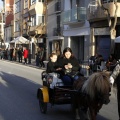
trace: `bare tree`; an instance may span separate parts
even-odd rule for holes
[[[98,5],[104,10],[106,15],[107,15],[108,23],[110,31],[111,43],[111,53],[114,53],[114,40],[116,37],[116,29],[115,29],[117,22],[117,13],[118,9],[117,0],[113,0],[113,2],[115,6],[115,10],[114,17],[112,17],[111,18],[109,9],[104,6],[105,5],[101,3],[101,0],[98,0]]]

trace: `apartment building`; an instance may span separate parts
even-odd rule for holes
[[[86,19],[86,9],[88,5],[89,2],[86,0],[87,1],[79,0],[64,0],[64,11],[62,13],[62,19],[63,29],[64,43],[64,47],[68,46],[72,48],[73,50],[74,55],[77,57],[80,62],[85,61],[83,60],[88,60],[90,53],[90,47],[89,49],[90,43],[90,30],[89,23]]]
[[[3,11],[1,11],[0,16],[0,48],[4,48],[4,39],[3,41],[4,37],[4,23],[5,25],[4,20],[4,15]]]
[[[45,52],[45,57],[46,55],[46,22],[45,24],[46,18],[46,1],[44,0],[32,0],[30,1],[29,2],[30,6],[29,7],[28,14],[29,12],[29,20],[31,20],[31,26],[29,31],[29,35],[31,38],[31,42],[32,42],[31,46],[32,52],[33,57],[35,57],[35,53],[36,53],[38,48],[41,47],[43,48]],[[25,16],[23,17],[26,17],[26,14],[24,14]]]
[[[115,22],[115,16],[117,16],[116,26],[115,27],[116,33],[116,37],[119,36],[120,36],[120,0],[115,1],[117,2],[118,9],[116,13],[115,14],[116,8],[116,4],[115,6],[114,0],[101,0],[101,4],[103,7],[101,7],[98,0],[91,0],[88,6],[87,13],[87,20],[88,20],[90,24],[91,38],[91,49],[94,49],[96,53],[100,54],[105,58],[103,59],[107,60],[110,53],[116,51],[115,56],[120,59],[120,55],[118,54],[120,51],[120,46],[118,46],[114,48],[114,41],[115,39],[111,37],[110,31],[113,26]],[[108,11],[110,16],[109,17],[110,18],[108,22],[108,13],[105,9],[109,10]],[[109,24],[112,23],[112,24],[110,27]],[[114,49],[114,51],[110,51],[113,49]],[[104,9],[102,8],[106,8]],[[117,48],[117,52],[116,50]]]
[[[45,19],[46,9],[46,5],[45,0],[1,0],[4,2],[5,14],[7,14],[3,17],[5,17],[5,30],[4,28],[5,34],[5,38],[6,44],[8,41],[8,44],[12,47],[17,47],[21,46],[26,47],[29,49],[30,49],[30,53],[31,53],[33,58],[35,58],[35,53],[36,53],[38,48],[40,47],[44,47],[42,48],[46,49],[46,28],[45,21],[46,17]],[[22,36],[26,38],[30,41],[29,44],[20,44],[10,43],[10,41],[21,36]],[[30,24],[28,24],[28,21],[30,21]]]
[[[64,38],[62,32],[63,31],[61,21],[61,13],[63,9],[63,0],[47,0],[47,11],[46,15],[47,15],[46,21],[47,27],[47,51],[48,55],[54,50],[59,54],[63,51]],[[46,57],[48,58],[48,56]]]
[[[9,44],[12,39],[13,41],[14,35],[13,23],[14,17],[14,8],[13,3],[14,5],[14,0],[2,0],[3,2],[3,4],[4,8],[3,6],[4,11],[3,9],[4,13],[4,20],[5,24],[4,29],[4,35],[5,47],[8,48],[10,47],[10,44]]]

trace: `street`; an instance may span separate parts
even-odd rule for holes
[[[40,112],[38,100],[36,96],[37,92],[37,89],[42,85],[41,76],[40,77],[41,73],[44,70],[34,68],[24,65],[16,64],[11,62],[0,60],[0,120],[44,120],[42,119],[51,120],[62,120],[60,119],[67,120],[74,120],[74,114],[73,114],[71,109],[71,105],[56,105],[51,107],[51,106],[49,103],[47,114],[43,114]],[[110,98],[111,102],[107,105],[104,105],[102,109],[100,111],[97,117],[97,120],[118,120],[117,105],[116,96],[112,91],[111,95],[112,94]]]

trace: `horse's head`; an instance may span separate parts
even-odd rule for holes
[[[109,80],[109,76],[104,72],[96,72],[98,73],[93,73],[84,84],[82,88],[83,91],[85,91],[85,93],[89,96],[92,101],[96,100],[96,102],[103,104],[108,104],[110,101],[109,97],[110,95],[110,88],[111,88]]]
[[[109,88],[109,91],[107,91],[103,93],[104,92],[100,93],[102,92],[97,92],[96,98],[98,102],[99,103],[104,104],[108,104],[110,101],[110,97],[111,93],[110,95],[111,88]]]

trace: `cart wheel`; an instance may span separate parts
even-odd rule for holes
[[[47,102],[46,104],[43,100],[43,94],[41,92],[39,99],[39,104],[41,113],[42,113],[46,114],[47,110]]]
[[[88,108],[87,114],[88,120],[93,120],[91,118],[90,109]]]

